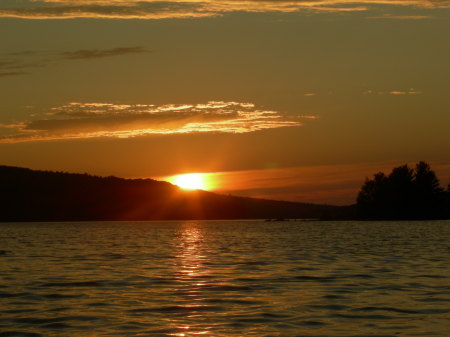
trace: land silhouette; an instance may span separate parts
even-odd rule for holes
[[[446,219],[450,218],[450,183],[446,191],[440,186],[440,182],[435,173],[426,162],[421,161],[416,164],[414,169],[406,165],[395,167],[388,176],[382,172],[376,173],[372,179],[366,179],[357,198],[357,216],[362,219],[395,220],[401,220],[416,219],[420,220],[431,219]]]
[[[353,207],[344,207],[257,199],[225,195],[199,190],[187,191],[169,183],[148,179],[125,179],[114,177],[101,177],[83,174],[31,170],[24,168],[0,166],[0,221],[90,221],[113,220],[166,220],[211,219],[329,219],[348,218],[353,211]]]
[[[85,174],[33,170],[25,168],[6,166],[0,166],[0,222],[51,221],[95,221],[132,220],[247,219],[303,219],[342,220],[346,219],[375,220],[450,219],[450,185],[446,192],[439,184],[438,178],[427,163],[419,162],[413,169],[405,165],[394,168],[390,174],[376,173],[372,179],[367,178],[360,191],[355,205],[339,206],[269,200],[218,194],[200,190],[187,191],[169,183],[150,179],[126,179],[115,177],[101,177]]]

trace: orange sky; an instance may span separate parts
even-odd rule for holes
[[[387,173],[393,166],[425,160],[436,170],[444,186],[449,182],[450,144],[448,129],[450,122],[450,46],[446,32],[450,30],[450,1],[414,0],[364,0],[218,1],[92,0],[3,0],[0,5],[0,24],[2,49],[0,53],[0,164],[35,168],[127,177],[161,177],[190,172],[220,173],[220,192],[277,199],[345,204],[353,202],[365,177],[381,170]]]

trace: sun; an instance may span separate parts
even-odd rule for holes
[[[190,190],[200,190],[211,191],[219,189],[222,185],[220,174],[216,172],[211,172],[207,173],[188,173],[175,175],[156,178],[155,179],[159,180],[166,181],[179,187],[183,189]]]
[[[200,189],[204,190],[208,188],[206,179],[205,178],[203,174],[199,173],[192,173],[188,174],[184,174],[175,176],[171,178],[171,182],[176,185],[184,189],[188,189],[193,190]]]

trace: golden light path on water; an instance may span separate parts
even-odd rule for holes
[[[176,257],[176,261],[178,272],[178,280],[182,285],[182,291],[186,299],[186,304],[185,308],[190,311],[183,320],[172,320],[171,325],[180,331],[175,333],[169,333],[169,335],[182,337],[192,335],[205,335],[211,333],[211,327],[204,325],[205,314],[202,309],[209,306],[203,303],[205,299],[202,295],[202,287],[207,286],[208,269],[203,264],[208,261],[208,256],[203,253],[203,243],[204,241],[202,229],[198,224],[188,222],[181,225],[176,237],[175,242],[177,250]]]

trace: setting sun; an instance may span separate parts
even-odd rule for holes
[[[199,173],[193,173],[191,174],[185,174],[179,175],[172,177],[171,182],[176,185],[184,189],[208,189],[208,185],[204,175]]]

